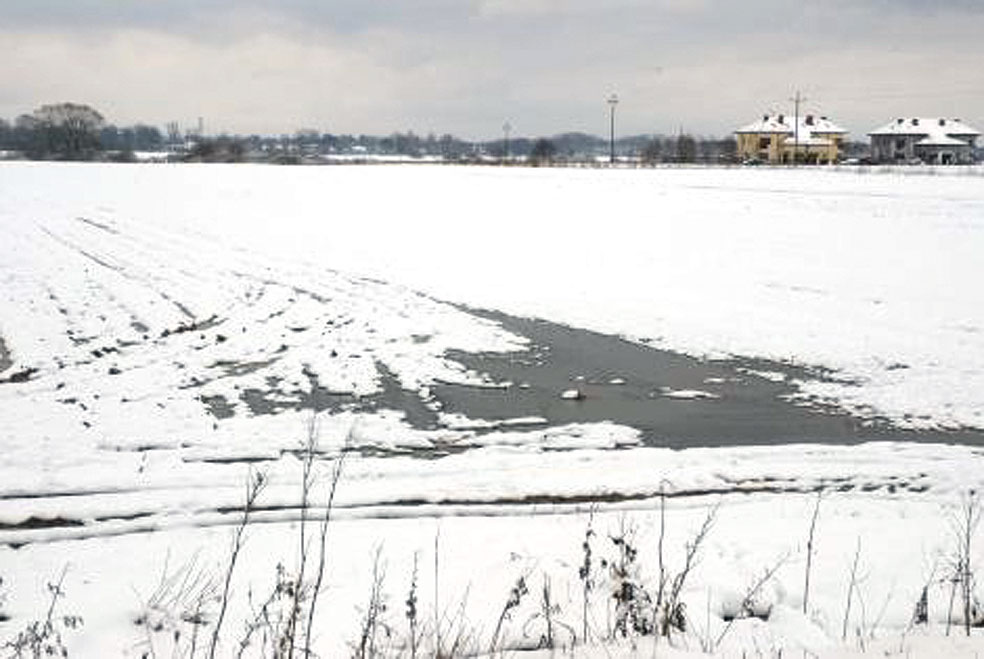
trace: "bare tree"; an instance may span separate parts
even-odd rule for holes
[[[529,156],[529,162],[536,167],[544,164],[549,165],[553,160],[557,153],[557,147],[550,139],[542,138],[536,141]]]
[[[54,155],[70,159],[79,159],[87,157],[99,147],[99,132],[105,122],[103,116],[87,104],[63,103],[43,105],[32,113],[33,125],[40,139],[40,145],[46,155]]]

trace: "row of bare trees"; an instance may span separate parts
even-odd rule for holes
[[[12,126],[5,123],[0,128],[0,136],[7,146],[14,147],[33,157],[55,158],[73,160],[90,159],[100,147],[100,132],[106,125],[103,115],[87,104],[65,103],[42,105],[31,113],[19,116]]]

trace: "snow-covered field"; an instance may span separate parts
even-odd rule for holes
[[[329,575],[314,633],[321,656],[341,656],[358,637],[376,546],[386,564],[392,645],[405,638],[404,604],[417,555],[420,615],[447,634],[466,629],[486,651],[514,580],[525,575],[531,589],[502,629],[507,647],[539,633],[538,602],[545,574],[551,581],[559,622],[581,630],[582,542],[590,522],[596,561],[615,552],[610,536],[624,525],[635,527],[640,581],[653,590],[661,491],[668,492],[666,550],[671,565],[710,506],[720,508],[685,592],[691,631],[673,641],[682,653],[717,640],[746,591],[766,569],[782,564],[756,597],[771,617],[738,620],[715,646],[720,653],[844,655],[867,648],[917,656],[936,641],[947,616],[953,516],[964,494],[984,482],[981,448],[897,443],[671,450],[641,446],[637,430],[614,422],[552,427],[539,418],[495,424],[445,413],[432,388],[439,383],[503,386],[454,362],[447,351],[523,351],[528,341],[451,303],[549,319],[696,355],[761,357],[827,369],[833,377],[801,383],[801,396],[915,428],[984,428],[984,174],[973,169],[947,175],[802,169],[537,170],[422,166],[284,168],[253,166],[72,165],[5,163],[0,166],[0,587],[0,640],[9,637],[45,610],[45,586],[68,564],[62,610],[84,614],[85,627],[65,635],[74,656],[162,654],[176,625],[186,649],[192,625],[179,619],[189,593],[162,595],[160,631],[133,623],[150,604],[162,572],[220,574],[250,468],[269,479],[234,585],[224,641],[241,639],[250,601],[269,589],[278,561],[291,571],[296,563],[301,469],[298,453],[316,405],[321,474],[348,448],[330,539]],[[629,652],[630,642],[602,643],[612,622],[611,581],[597,561],[589,633],[597,656]],[[806,540],[817,489],[823,489],[810,600],[802,614]],[[930,625],[904,636],[923,586],[929,583]],[[435,416],[433,427],[420,428],[399,411],[401,396]],[[859,545],[859,578],[843,642],[849,571]],[[984,651],[975,640],[942,644],[948,653]],[[637,648],[651,655],[651,638]]]

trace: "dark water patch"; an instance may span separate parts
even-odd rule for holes
[[[223,395],[211,395],[209,396],[203,395],[199,398],[212,416],[219,420],[230,418],[235,415],[235,408]]]
[[[550,425],[611,421],[640,429],[646,445],[672,448],[783,444],[806,442],[851,444],[872,441],[912,441],[984,445],[984,432],[973,430],[912,430],[896,428],[886,419],[862,419],[820,402],[805,406],[789,401],[800,392],[792,380],[835,380],[837,375],[828,371],[762,359],[702,359],[644,345],[616,337],[546,322],[469,309],[469,313],[487,318],[532,341],[528,350],[510,353],[480,353],[450,352],[448,356],[469,368],[511,386],[494,388],[442,384],[433,388],[445,411],[493,421],[528,416],[544,417]],[[713,397],[673,398],[674,393],[692,391]],[[561,393],[575,388],[581,396],[578,400],[562,400]]]
[[[501,425],[458,430],[482,435],[503,430],[526,430],[570,424],[609,421],[639,429],[646,445],[672,448],[827,443],[852,444],[873,441],[931,442],[984,446],[984,432],[977,430],[912,430],[899,428],[884,418],[861,418],[820,400],[803,401],[796,381],[832,381],[851,386],[841,375],[825,369],[762,359],[702,359],[611,336],[534,319],[517,318],[494,312],[465,309],[529,340],[528,348],[510,353],[469,353],[451,350],[446,357],[508,386],[478,387],[438,382],[425,399],[418,391],[404,389],[396,375],[381,362],[375,362],[381,390],[366,396],[328,390],[310,366],[301,370],[307,381],[292,385],[273,375],[262,385],[239,392],[238,401],[218,396],[201,396],[202,403],[215,419],[232,418],[241,404],[255,416],[301,410],[372,413],[391,409],[402,413],[408,425],[417,430],[444,429],[438,410],[482,421],[505,422],[527,417],[545,420],[523,426]],[[439,457],[471,448],[467,439],[445,445],[437,441],[432,447],[378,448],[379,454]],[[215,363],[223,375],[236,376],[263,370],[271,361]],[[563,400],[562,392],[577,390],[577,400]],[[417,333],[410,340],[426,343],[431,337]],[[202,330],[204,325],[191,325],[177,331]],[[218,324],[214,316],[204,324]]]
[[[416,391],[410,391],[403,388],[396,377],[384,364],[377,361],[376,365],[381,377],[382,391],[374,396],[376,405],[381,408],[397,409],[402,411],[405,415],[406,420],[413,428],[428,429],[436,429],[439,425],[439,419],[437,413],[427,406]]]
[[[381,390],[374,394],[362,396],[349,393],[334,392],[321,385],[316,372],[306,367],[302,371],[308,381],[309,388],[285,390],[281,379],[272,377],[267,379],[268,389],[263,390],[252,388],[244,390],[240,395],[240,399],[254,415],[268,415],[290,410],[312,410],[316,412],[376,412],[386,409],[397,410],[403,413],[407,422],[415,429],[434,429],[438,427],[438,415],[426,405],[417,392],[404,389],[395,375],[383,363],[376,361],[375,366],[379,375]]]
[[[213,364],[212,368],[221,370],[225,376],[231,376],[235,377],[250,374],[267,367],[276,362],[278,358],[271,358],[271,359],[256,361],[218,361]]]

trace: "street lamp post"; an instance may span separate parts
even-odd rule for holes
[[[505,163],[508,163],[509,157],[509,139],[510,133],[512,126],[507,120],[503,125],[504,141],[504,157],[503,159]]]
[[[607,102],[610,107],[610,164],[615,164],[615,108],[619,101],[617,94],[613,93],[608,97]]]

